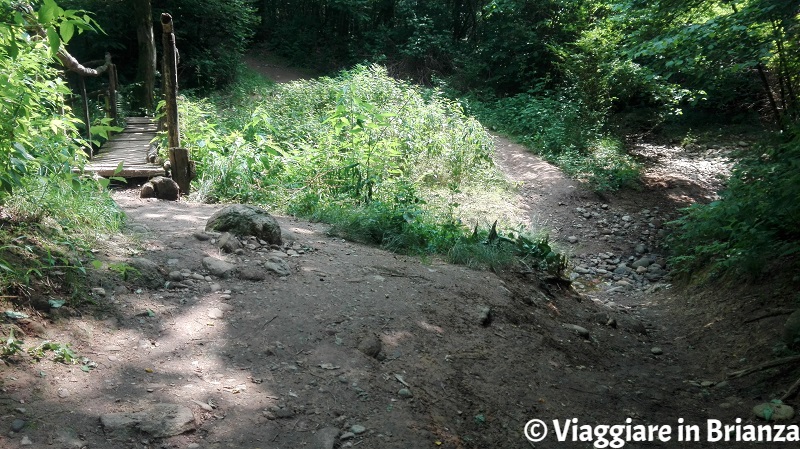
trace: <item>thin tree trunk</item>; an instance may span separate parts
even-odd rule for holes
[[[142,83],[141,91],[139,97],[142,106],[149,112],[154,110],[154,100],[156,69],[156,49],[153,29],[152,10],[150,0],[132,0],[133,6],[133,11],[137,25],[138,55],[137,82]]]

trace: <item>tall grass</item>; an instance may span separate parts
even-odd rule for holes
[[[506,227],[525,220],[521,211],[511,209],[515,192],[492,162],[493,142],[479,122],[465,114],[460,104],[439,94],[389,77],[384,68],[360,66],[337,76],[277,85],[261,81],[251,74],[231,90],[208,99],[187,99],[181,102],[182,133],[198,164],[198,178],[193,186],[195,199],[204,201],[243,202],[263,205],[275,210],[330,223],[333,231],[352,239],[379,244],[396,251],[424,254],[448,254],[457,245],[466,244],[476,222],[486,227],[495,220],[503,217]],[[497,266],[503,258],[493,257],[485,265]],[[478,195],[491,201],[469,201]],[[486,229],[477,234],[488,236]]]

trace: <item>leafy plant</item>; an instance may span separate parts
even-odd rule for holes
[[[113,263],[108,265],[108,269],[118,274],[122,277],[123,281],[128,281],[132,276],[136,276],[140,273],[136,268],[125,263]]]
[[[777,142],[747,155],[735,167],[727,188],[720,195],[720,199],[708,204],[696,204],[684,210],[684,215],[673,223],[669,243],[674,255],[671,262],[678,270],[688,275],[703,273],[707,278],[728,274],[752,278],[761,276],[765,270],[777,263],[788,263],[796,265],[800,254],[800,233],[795,225],[800,218],[800,205],[797,201],[800,193],[800,140],[795,133],[789,142]]]
[[[22,341],[16,338],[15,339],[13,328],[9,332],[9,336],[4,340],[0,342],[0,358],[6,359],[23,352]]]
[[[52,351],[54,355],[54,361],[66,364],[73,364],[77,363],[77,356],[67,343],[62,344],[57,342],[45,341],[39,345],[28,350],[29,355],[35,359],[40,360],[44,358],[47,351]]]

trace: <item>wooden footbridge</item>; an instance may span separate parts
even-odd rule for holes
[[[153,154],[157,151],[153,142],[156,137],[157,126],[150,117],[128,117],[123,131],[115,135],[109,140],[103,144],[99,151],[84,168],[84,172],[105,177],[114,177],[131,178],[164,176],[166,173],[162,165],[156,164]]]
[[[188,194],[191,180],[194,174],[194,163],[189,158],[189,150],[180,146],[177,100],[177,53],[171,15],[165,13],[161,15],[163,52],[163,90],[165,102],[165,129],[168,139],[167,145],[169,157],[170,173],[166,173],[164,166],[156,163],[158,151],[154,143],[158,128],[153,119],[145,117],[127,117],[124,129],[102,145],[96,155],[92,151],[88,151],[89,160],[84,168],[84,172],[106,177],[138,178],[143,177],[150,178],[170,174],[179,187],[182,194]],[[80,84],[83,101],[84,119],[89,141],[91,137],[88,102],[83,76],[98,76],[103,73],[109,73],[109,86],[107,94],[110,118],[116,122],[116,69],[107,55],[105,64],[97,69],[87,69],[64,50],[59,53],[62,61],[69,70],[80,75]]]

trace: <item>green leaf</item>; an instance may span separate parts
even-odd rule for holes
[[[57,31],[53,28],[48,28],[47,31],[48,42],[50,49],[50,55],[55,56],[58,51],[60,47],[61,41]]]
[[[74,34],[75,28],[72,22],[66,21],[61,24],[60,28],[60,32],[62,41],[66,44],[70,41]]]
[[[38,13],[38,19],[40,24],[47,24],[51,22],[54,18],[58,7],[57,6],[54,0],[45,0],[43,4]]]

